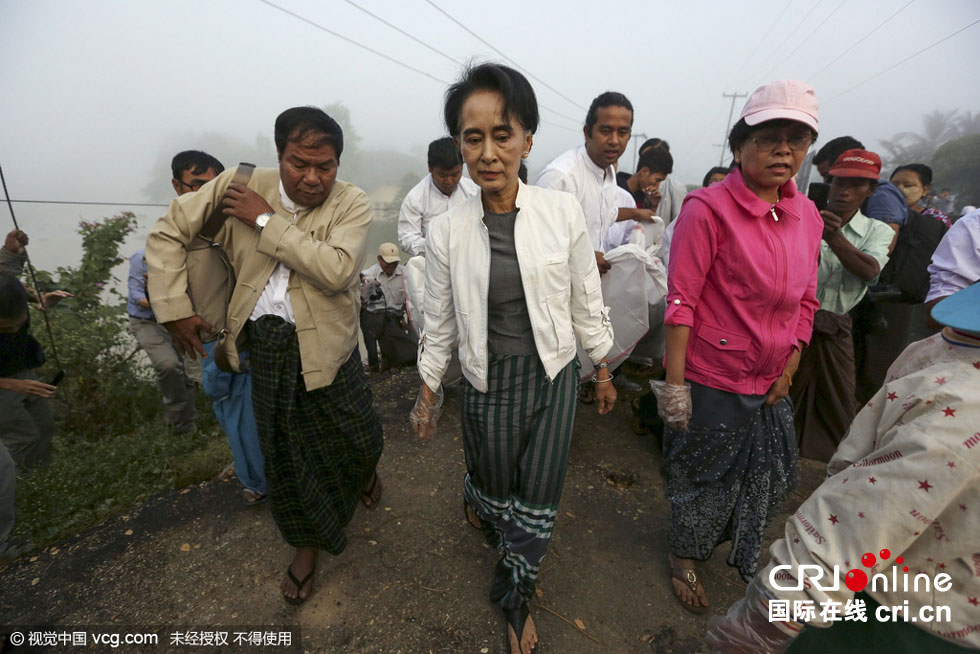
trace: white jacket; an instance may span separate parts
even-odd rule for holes
[[[431,219],[448,211],[468,198],[478,194],[479,188],[473,181],[466,177],[461,177],[459,183],[451,196],[447,197],[435,186],[430,173],[408,192],[402,203],[397,224],[398,237],[401,248],[411,256],[425,256],[426,236]]]
[[[613,344],[613,334],[601,293],[600,278],[581,206],[574,197],[566,193],[520,184],[516,201],[519,210],[515,222],[515,244],[535,345],[548,377],[552,379],[576,356],[576,335],[594,364],[600,362]],[[478,391],[487,392],[488,342],[488,299],[490,256],[489,235],[485,223],[481,195],[474,196],[430,222],[427,243],[424,303],[425,327],[419,346],[418,368],[422,379],[430,389],[438,389],[458,339],[460,360],[464,376]]]

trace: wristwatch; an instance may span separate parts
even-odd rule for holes
[[[274,214],[274,212],[266,212],[256,217],[254,224],[255,229],[260,232],[261,232]]]

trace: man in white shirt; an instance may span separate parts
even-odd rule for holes
[[[361,292],[362,306],[360,316],[360,325],[368,356],[368,368],[370,372],[379,372],[378,342],[383,332],[386,314],[392,314],[395,320],[400,322],[404,316],[406,302],[404,280],[404,269],[400,262],[399,248],[393,243],[383,243],[378,250],[377,263],[361,272]],[[386,361],[386,366],[392,362]]]
[[[582,206],[600,273],[604,274],[610,267],[603,255],[606,249],[608,231],[613,224],[621,220],[650,221],[654,213],[647,209],[620,208],[615,165],[624,152],[630,139],[633,120],[633,108],[629,100],[621,93],[605,92],[594,99],[588,111],[584,128],[585,143],[560,155],[545,167],[536,181],[535,186],[568,192],[574,196]]]
[[[470,179],[462,177],[462,160],[459,150],[449,136],[430,142],[428,150],[428,175],[409,191],[402,203],[398,221],[398,239],[402,249],[412,256],[424,256],[427,227],[430,220],[477,193],[479,189]]]
[[[576,198],[582,207],[600,274],[605,274],[612,267],[603,254],[628,238],[629,229],[616,223],[628,221],[651,222],[655,213],[648,208],[624,207],[617,181],[615,166],[629,143],[633,121],[633,106],[625,95],[615,92],[605,92],[596,97],[590,105],[583,130],[586,143],[560,155],[545,167],[536,181],[536,186],[568,192]],[[614,383],[620,390],[636,391],[640,388],[624,376],[617,376]],[[586,383],[580,396],[583,402],[590,403],[590,388]]]

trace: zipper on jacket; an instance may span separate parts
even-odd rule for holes
[[[772,248],[774,261],[778,270],[776,277],[783,283],[776,287],[770,301],[770,306],[765,313],[764,322],[768,333],[772,335],[773,323],[777,310],[775,306],[775,299],[786,293],[787,279],[787,266],[785,246],[782,240],[767,230],[767,235]],[[764,345],[765,358],[760,357],[761,364],[757,363],[753,372],[757,374],[765,371],[769,366],[775,353],[776,343],[771,336],[769,342]]]
[[[524,269],[521,264],[521,251],[517,244],[517,222],[518,218],[515,217],[514,229],[515,239],[515,253],[521,273],[521,277],[522,289],[525,293],[526,298],[529,295],[525,286],[525,278]],[[538,337],[532,320],[530,320],[530,309],[529,312],[529,319],[531,323],[532,331],[532,339],[535,345],[536,352],[540,352],[538,341]],[[545,371],[548,386],[553,386],[554,381],[550,375]],[[521,214],[518,212],[517,216]],[[486,227],[484,222],[484,229]]]
[[[488,320],[489,288],[489,277],[491,258],[491,251],[489,241],[489,231],[483,217],[481,217],[479,221],[482,231],[483,245],[485,246],[486,260],[486,266],[484,270],[484,282],[481,295],[482,304],[481,308],[482,316],[482,328],[481,341],[483,349],[484,362],[483,371],[483,381],[486,386],[488,384],[489,370],[489,357],[488,338],[489,324]]]
[[[776,205],[772,204],[769,210],[775,222],[779,222],[779,218],[777,215],[775,211],[775,206]]]

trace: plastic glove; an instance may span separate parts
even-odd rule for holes
[[[689,384],[677,385],[661,381],[651,380],[650,384],[658,402],[658,413],[668,427],[676,431],[686,431],[692,412],[692,404]]]
[[[444,395],[441,384],[431,400],[425,391],[430,389],[423,383],[419,391],[416,402],[409,415],[409,419],[416,434],[425,440],[429,440],[434,435],[438,419],[441,414],[441,407],[443,403]]]
[[[754,654],[783,652],[795,636],[784,632],[774,623],[769,621],[768,608],[768,597],[762,592],[759,577],[755,576],[748,586],[745,597],[732,604],[725,616],[714,616],[708,620],[707,646],[711,654]]]

